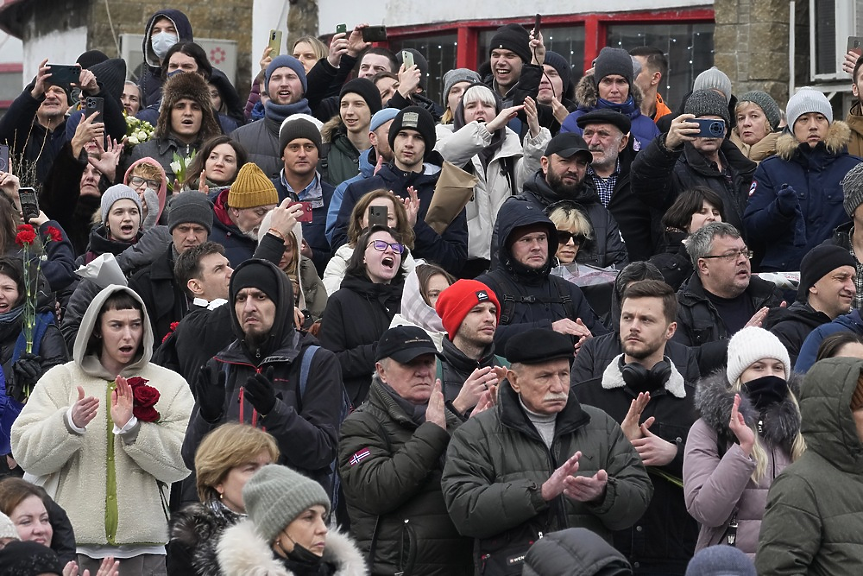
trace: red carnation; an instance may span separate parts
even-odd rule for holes
[[[160,397],[160,393],[156,388],[146,385],[141,385],[132,389],[133,391],[133,397],[135,404],[143,408],[155,406]]]
[[[29,245],[35,241],[36,237],[36,233],[31,225],[24,224],[18,226],[18,232],[15,239],[16,243],[20,246]]]
[[[160,416],[159,412],[152,406],[148,407],[133,406],[133,414],[139,421],[144,422],[155,422],[159,420]]]
[[[55,227],[50,226],[47,228],[47,232],[50,238],[50,241],[56,242],[60,242],[64,239],[61,231]]]

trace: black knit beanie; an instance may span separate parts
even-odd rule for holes
[[[238,293],[245,288],[256,288],[268,296],[276,305],[280,304],[279,299],[279,282],[275,275],[276,269],[272,266],[268,266],[266,261],[251,259],[246,261],[235,270],[231,277],[229,290],[231,303],[235,302]]]
[[[571,65],[563,56],[556,52],[551,51],[547,51],[545,56],[544,63],[553,67],[558,73],[562,80],[563,86],[563,93],[562,97],[571,98],[572,78]],[[562,95],[557,95],[560,100]]]
[[[373,82],[366,78],[356,78],[344,84],[339,95],[339,105],[344,95],[350,93],[356,93],[364,99],[373,115],[377,112],[382,109],[382,104],[380,92]]]
[[[279,152],[282,156],[286,147],[291,141],[300,138],[305,138],[313,142],[320,155],[322,146],[322,137],[318,128],[310,121],[303,118],[297,118],[293,115],[287,117],[283,122],[280,128],[279,135]]]
[[[410,106],[403,109],[395,116],[389,130],[388,139],[391,148],[393,147],[396,135],[403,129],[411,129],[419,132],[425,144],[425,151],[424,158],[427,158],[432,152],[436,143],[435,121],[430,112],[423,108],[418,106]]]
[[[803,257],[800,267],[800,282],[798,286],[797,299],[802,302],[806,302],[809,294],[809,289],[823,277],[839,267],[846,266],[855,267],[855,261],[849,250],[837,245],[822,245],[815,246]]]
[[[499,28],[492,37],[489,47],[489,56],[494,49],[503,49],[510,50],[521,58],[524,63],[531,63],[532,57],[529,43],[530,41],[529,32],[522,26],[518,24],[508,24]]]

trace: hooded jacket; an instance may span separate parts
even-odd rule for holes
[[[863,444],[860,439],[860,427],[849,406],[861,376],[861,364],[858,359],[834,358],[819,363],[807,375],[800,394],[801,430],[807,445],[806,452],[774,481],[769,493],[760,535],[756,566],[759,574],[772,575],[806,574],[816,576],[841,576],[858,574],[860,551],[863,546]]]
[[[597,576],[632,576],[632,568],[623,555],[595,533],[585,528],[571,528],[546,535],[532,546],[525,557],[525,564],[522,572],[522,576]]]
[[[330,493],[329,467],[335,458],[342,403],[341,371],[333,354],[324,348],[315,350],[308,371],[308,387],[301,396],[299,388],[302,361],[308,347],[317,344],[312,336],[295,331],[293,327],[293,299],[291,286],[287,276],[272,263],[254,258],[241,264],[234,273],[247,266],[259,267],[261,274],[273,274],[278,286],[273,324],[265,341],[257,349],[251,349],[246,341],[232,302],[235,294],[232,281],[229,308],[232,329],[236,339],[207,363],[209,370],[201,374],[214,376],[207,384],[211,393],[224,397],[224,408],[220,418],[212,422],[205,420],[196,405],[183,446],[183,459],[193,467],[195,453],[203,437],[222,423],[239,421],[263,428],[275,437],[280,451],[280,462],[318,481]],[[259,414],[244,396],[245,382],[256,373],[265,373],[270,366],[274,368],[275,407],[268,415]],[[225,387],[220,387],[218,372],[226,372]]]
[[[513,301],[511,317],[501,318],[495,334],[495,347],[499,350],[505,350],[506,343],[511,336],[521,331],[533,328],[551,328],[553,322],[567,317],[567,307],[562,301],[564,297],[568,298],[574,313],[572,320],[581,319],[594,336],[607,332],[585,298],[580,288],[562,278],[550,275],[552,260],[550,256],[541,269],[528,269],[513,258],[510,247],[515,239],[513,235],[515,230],[526,226],[539,225],[546,226],[550,255],[556,252],[556,229],[533,199],[516,197],[504,203],[498,215],[497,224],[499,228],[498,243],[499,262],[494,271],[480,275],[476,279],[485,284],[497,295],[502,307],[506,307],[505,300]]]
[[[756,484],[751,477],[756,467],[755,461],[743,453],[735,436],[728,426],[735,395],[731,389],[725,371],[721,370],[700,381],[696,387],[695,404],[701,416],[691,427],[686,444],[683,465],[683,480],[686,509],[701,524],[696,551],[722,542],[733,516],[738,522],[735,546],[752,558],[755,553],[768,490],[775,479],[791,461],[792,444],[800,429],[801,415],[790,396],[770,407],[762,417],[743,391],[735,392],[741,396],[740,413],[749,427],[762,429],[756,436],[767,454],[768,462],[764,478]],[[793,373],[788,382],[788,389],[797,396],[801,388],[801,378]]]
[[[327,154],[327,167],[326,174],[327,182],[334,186],[355,176],[359,173],[359,157],[361,153],[348,138],[347,129],[340,118],[338,122],[334,125],[327,123],[321,128],[322,138],[325,143],[329,143],[329,150]]]
[[[852,332],[859,335],[863,335],[863,321],[859,310],[853,310],[848,314],[839,316],[831,322],[820,325],[810,332],[804,341],[794,367],[795,372],[805,374],[815,362],[818,349],[825,338],[839,332]]]
[[[12,448],[20,465],[29,473],[37,476],[58,475],[58,486],[54,500],[69,513],[78,546],[160,545],[168,542],[168,512],[166,506],[169,484],[184,479],[190,473],[181,460],[180,449],[193,404],[189,386],[178,374],[150,363],[154,334],[148,323],[144,321],[142,343],[138,353],[119,375],[126,377],[141,377],[161,393],[154,407],[160,416],[157,422],[137,422],[127,432],[112,434],[114,426],[109,411],[115,376],[103,367],[97,354],[90,351],[91,341],[99,313],[108,297],[117,292],[126,292],[144,307],[140,297],[129,288],[113,285],[99,292],[87,310],[75,341],[73,361],[54,367],[42,377],[12,428]],[[78,387],[83,387],[85,395],[100,399],[96,414],[83,433],[76,431],[69,418],[71,407],[78,398]]]
[[[178,42],[193,42],[193,31],[190,23],[186,15],[178,10],[164,9],[153,14],[148,20],[142,42],[142,51],[144,55],[144,63],[145,69],[139,82],[142,98],[141,109],[159,100],[161,87],[164,80],[161,75],[160,61],[153,51],[151,40],[152,28],[158,18],[163,17],[168,18],[173,23],[178,35]]]
[[[817,327],[831,322],[831,318],[824,313],[816,310],[807,303],[795,302],[786,308],[775,308],[770,311],[764,323],[764,328],[775,334],[788,351],[792,364],[796,364],[799,355],[803,344],[809,334]]]
[[[615,546],[630,562],[646,571],[671,574],[683,574],[695,548],[697,526],[685,508],[681,483],[684,449],[689,429],[697,418],[694,402],[695,380],[686,380],[671,362],[671,371],[666,383],[657,389],[650,390],[650,399],[641,416],[641,422],[652,416],[655,420],[649,431],[677,447],[677,454],[671,462],[661,467],[646,467],[653,484],[654,494],[644,515],[630,528],[615,532],[613,538]],[[572,388],[581,405],[589,405],[602,410],[620,424],[625,418],[632,402],[643,389],[637,388],[624,381],[620,364],[623,352],[609,362],[602,375]]]
[[[75,264],[79,266],[88,264],[102,254],[109,253],[115,256],[121,253],[135,243],[143,235],[139,229],[134,239],[130,241],[115,240],[110,238],[107,224],[103,223],[92,229],[90,233],[90,239],[87,247],[87,251],[75,260]]]
[[[306,573],[293,571],[287,568],[282,558],[276,556],[270,543],[263,540],[249,519],[227,529],[219,540],[217,557],[219,574],[223,576],[249,575],[284,576],[306,576]],[[327,534],[326,545],[323,554],[323,561],[335,567],[334,576],[365,576],[367,572],[363,557],[350,537],[340,532],[333,530]]]
[[[846,147],[850,139],[850,129],[844,122],[836,121],[830,125],[825,139],[813,148],[807,142],[799,143],[793,134],[784,134],[777,141],[777,155],[762,161],[755,172],[743,220],[747,240],[764,244],[764,253],[760,268],[763,271],[781,271],[798,270],[803,256],[815,246],[832,237],[834,228],[850,220],[843,206],[844,194],[840,183],[846,173],[863,160],[846,152]],[[783,189],[787,187],[794,189],[795,197],[791,199],[794,205],[790,210],[783,207]]]
[[[148,307],[148,316],[156,339],[154,348],[158,348],[165,336],[170,332],[172,323],[180,321],[189,311],[189,299],[182,287],[177,284],[173,271],[176,258],[173,242],[162,255],[149,266],[141,270],[129,279],[129,286],[138,293]]]
[[[159,200],[159,210],[156,222],[160,220],[166,204],[167,198],[167,175],[159,162],[153,159],[144,157],[132,163],[126,171],[123,178],[123,183],[128,185],[132,175],[132,171],[138,166],[142,164],[147,164],[157,168],[160,173],[162,182],[157,192],[157,196]],[[144,218],[142,214],[142,223]]]
[[[848,125],[851,131],[848,147],[848,153],[857,156],[863,157],[863,108],[858,100],[851,107],[845,121]]]
[[[635,141],[635,150],[637,151],[646,147],[660,133],[652,118],[641,114],[640,108],[643,97],[642,92],[634,82],[630,82],[630,94],[625,102],[621,104],[616,104],[600,98],[594,75],[584,75],[578,83],[575,90],[575,99],[578,105],[577,109],[568,115],[561,125],[561,132],[574,132],[581,135],[583,131],[577,124],[577,119],[588,112],[598,109],[607,109],[617,111],[629,117],[631,121],[631,135]]]

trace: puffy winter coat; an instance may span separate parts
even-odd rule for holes
[[[344,384],[353,405],[358,406],[365,400],[375,367],[374,358],[378,340],[389,327],[393,317],[399,311],[403,283],[402,279],[395,280],[393,284],[373,284],[367,277],[347,276],[343,281],[340,289],[329,298],[322,318],[321,329],[318,335],[322,346],[334,352],[340,363]]]
[[[441,488],[443,462],[452,431],[460,422],[453,413],[447,413],[447,430],[428,422],[417,423],[375,376],[367,401],[347,418],[342,426],[339,449],[339,468],[351,522],[351,529],[365,555],[374,547],[373,574],[391,574],[399,572],[431,576],[468,575],[472,573],[471,540],[460,536],[448,514]]]
[[[535,139],[528,133],[522,145],[517,134],[507,127],[505,139],[484,168],[478,153],[491,144],[493,135],[486,129],[485,123],[472,121],[453,133],[450,126],[437,125],[438,141],[435,148],[443,158],[458,167],[463,167],[478,178],[473,195],[466,207],[469,238],[468,243],[468,258],[490,259],[491,236],[498,211],[505,200],[521,191],[525,181],[533,176],[540,168],[540,160],[551,137],[547,129],[543,129]]]
[[[583,131],[577,124],[577,120],[580,116],[597,109],[607,109],[617,111],[629,117],[631,121],[631,135],[636,140],[635,150],[643,149],[655,138],[660,134],[653,120],[649,117],[641,114],[640,107],[643,96],[639,88],[634,83],[630,83],[630,94],[626,101],[621,104],[616,104],[600,98],[594,75],[586,75],[581,78],[576,87],[575,98],[579,106],[577,110],[568,115],[561,126],[561,132],[574,132],[581,135]]]
[[[851,130],[850,139],[848,145],[848,153],[859,157],[863,157],[863,108],[857,100],[850,109],[845,121]]]
[[[863,543],[863,444],[860,439],[859,425],[850,408],[852,395],[856,392],[861,374],[861,360],[848,358],[835,358],[820,362],[808,373],[800,394],[801,430],[808,448],[798,460],[787,467],[771,486],[761,527],[756,565],[759,574],[780,576],[802,574],[817,576],[849,576],[858,574]]]
[[[780,132],[773,132],[769,133],[761,140],[753,145],[745,144],[738,134],[739,127],[735,127],[730,133],[729,140],[736,145],[747,158],[757,163],[775,154],[776,150],[777,140],[781,134]]]
[[[546,535],[532,546],[525,557],[525,565],[522,572],[523,576],[560,576],[564,574],[571,576],[593,576],[600,573],[604,576],[631,576],[632,568],[623,555],[595,533],[583,528],[570,528]]]
[[[762,417],[743,391],[737,392],[742,400],[739,410],[749,427],[761,427],[757,437],[769,459],[764,477],[757,484],[751,477],[756,467],[755,461],[743,453],[734,434],[728,427],[735,395],[731,390],[724,369],[700,381],[696,387],[695,404],[702,417],[691,427],[686,444],[683,466],[684,492],[687,510],[701,524],[696,551],[723,542],[733,518],[738,522],[735,546],[752,557],[755,553],[768,490],[775,479],[790,462],[792,445],[800,429],[800,413],[790,396],[771,406]],[[793,374],[787,385],[796,396],[800,390],[801,378]]]
[[[326,169],[324,175],[328,184],[335,186],[359,174],[359,159],[360,153],[349,139],[344,124],[340,123],[339,125],[330,130],[325,130],[322,134],[325,141],[330,143],[326,159]]]
[[[614,420],[601,410],[580,404],[572,392],[564,409],[558,414],[551,449],[548,448],[520,405],[518,396],[507,383],[500,386],[497,406],[469,419],[453,435],[447,454],[442,483],[444,495],[451,518],[461,534],[475,538],[474,558],[478,573],[482,573],[483,555],[524,551],[539,535],[571,527],[588,528],[610,542],[612,531],[629,528],[643,515],[653,494],[653,487],[637,453]],[[577,451],[582,451],[578,476],[592,476],[600,469],[606,470],[609,478],[604,497],[599,502],[583,503],[570,499],[562,494],[547,503],[541,496],[541,486],[559,466]]]
[[[833,334],[841,332],[852,332],[859,335],[863,335],[863,321],[859,310],[852,310],[849,314],[840,316],[828,323],[820,325],[810,332],[804,341],[794,367],[795,371],[802,374],[807,372],[815,362],[818,349],[825,338]]]
[[[812,148],[806,143],[799,143],[791,133],[781,136],[777,142],[777,155],[762,161],[755,172],[744,217],[744,225],[747,239],[764,245],[764,254],[761,264],[761,271],[787,271],[798,270],[803,256],[815,246],[832,237],[834,228],[850,219],[843,208],[844,193],[840,183],[847,172],[863,160],[847,153],[845,149],[850,139],[850,130],[844,122],[836,121],[830,125],[825,140]],[[790,210],[783,207],[782,188],[792,187],[795,193]]]

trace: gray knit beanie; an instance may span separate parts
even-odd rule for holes
[[[801,115],[812,112],[816,112],[821,114],[826,117],[829,123],[833,124],[833,111],[829,101],[821,91],[810,88],[801,88],[798,92],[793,95],[789,100],[786,107],[787,125],[793,133],[794,125]]]
[[[101,199],[101,220],[104,224],[107,220],[108,214],[113,204],[122,199],[128,199],[133,201],[139,210],[139,214],[143,214],[142,206],[140,197],[137,192],[130,187],[124,184],[117,184],[108,188],[104,193]]]
[[[728,108],[728,104],[722,96],[713,90],[707,89],[695,91],[690,95],[685,104],[683,112],[695,115],[697,117],[709,115],[714,116],[718,116],[724,119],[727,125],[730,125],[730,116]]]
[[[684,576],[756,576],[756,570],[753,563],[746,554],[736,547],[725,545],[716,545],[702,549],[690,560]]]
[[[723,72],[714,66],[707,70],[697,76],[693,85],[693,91],[704,90],[717,90],[725,95],[726,105],[730,104],[732,95],[732,84],[730,78]]]
[[[168,223],[169,231],[173,231],[176,226],[186,223],[194,223],[203,226],[207,231],[208,235],[211,234],[214,209],[212,203],[205,194],[193,191],[187,191],[174,196],[170,203],[168,215]]]
[[[841,181],[841,185],[844,193],[844,208],[849,217],[852,217],[857,207],[863,204],[863,164],[857,164],[855,167],[848,171]]]
[[[603,47],[596,59],[594,69],[594,77],[597,84],[604,78],[609,75],[619,75],[626,79],[627,82],[631,87],[633,79],[633,62],[632,58],[627,51],[621,48]]]
[[[447,71],[444,75],[444,89],[442,97],[443,101],[442,104],[446,106],[449,93],[453,86],[460,82],[465,82],[478,83],[482,81],[478,73],[472,70],[465,68],[457,68]]]
[[[774,99],[768,93],[761,91],[751,91],[745,93],[738,98],[738,106],[743,103],[753,103],[760,107],[765,115],[770,126],[773,131],[777,131],[781,118],[780,109]]]
[[[315,144],[319,154],[321,153],[322,143],[322,136],[318,127],[312,122],[304,118],[296,118],[292,115],[287,117],[282,123],[279,132],[279,154],[283,156],[286,146],[293,140],[299,138],[304,138],[309,140]]]
[[[786,381],[790,376],[791,366],[789,354],[786,348],[776,336],[763,328],[750,326],[741,329],[729,340],[727,352],[727,362],[726,373],[729,383],[735,383],[748,367],[759,360],[768,359],[776,359],[783,363]]]
[[[243,498],[247,514],[255,526],[257,531],[268,543],[274,541],[277,535],[304,511],[314,505],[322,505],[329,513],[330,505],[328,496],[319,483],[284,466],[276,464],[269,464],[258,470],[246,484],[242,491]]]

